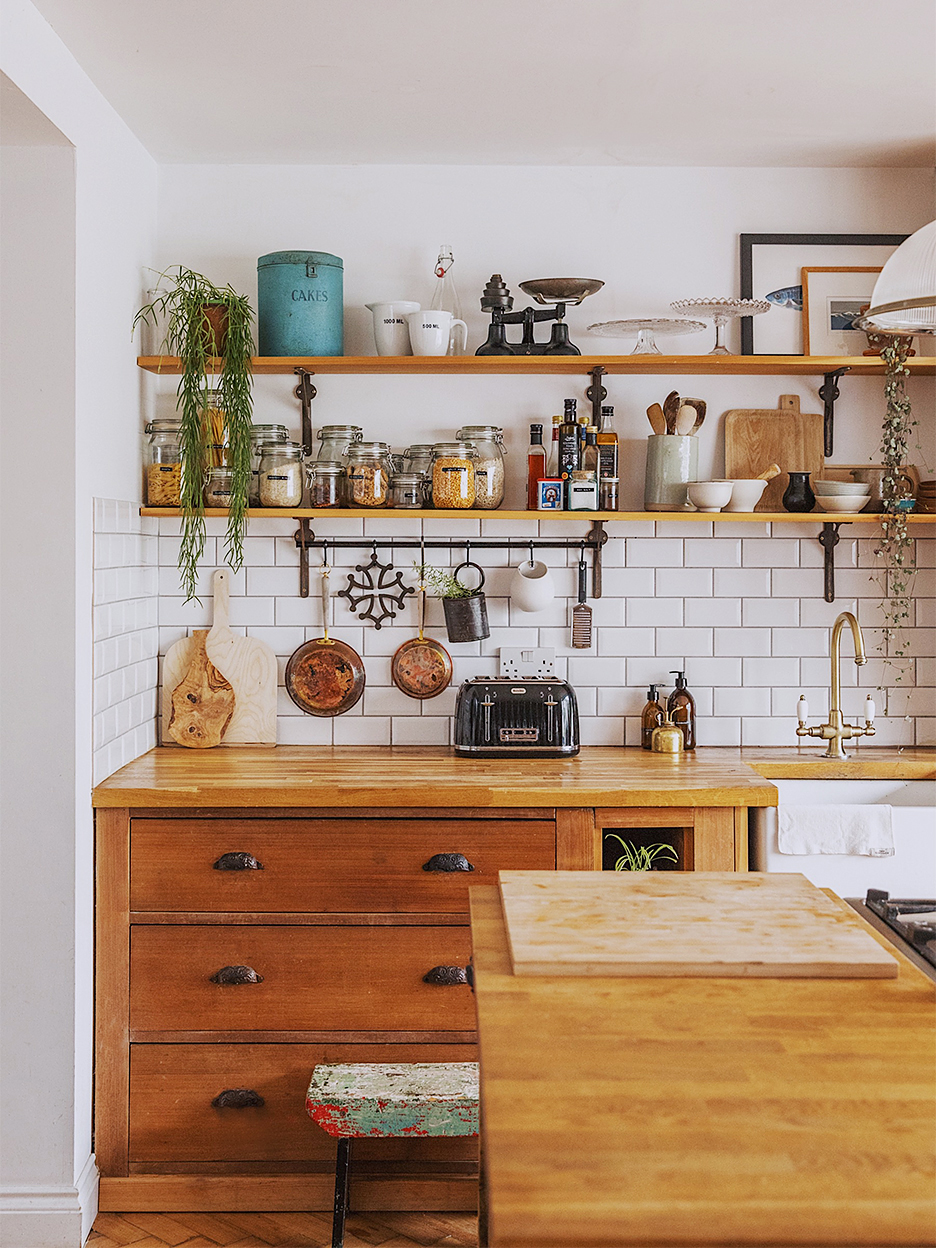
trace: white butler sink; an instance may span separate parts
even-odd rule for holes
[[[750,869],[771,872],[801,872],[816,886],[833,889],[840,897],[863,897],[869,887],[888,890],[892,897],[923,898],[936,896],[936,782],[896,780],[809,780],[776,780],[780,805],[839,805],[890,804],[893,808],[895,855],[883,858],[858,855],[788,855],[779,853],[777,839],[777,810],[763,807],[753,812],[750,828]]]

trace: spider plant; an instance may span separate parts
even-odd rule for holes
[[[182,367],[176,405],[181,417],[180,439],[182,466],[181,504],[182,526],[179,567],[186,600],[196,599],[197,567],[205,546],[204,487],[208,456],[205,412],[209,405],[208,394],[217,377],[218,403],[224,412],[228,465],[233,470],[224,559],[235,572],[242,564],[251,462],[253,311],[247,297],[237,293],[230,285],[219,287],[203,275],[181,266],[160,273],[157,285],[165,284],[153,301],[138,310],[132,329],[145,322],[155,327],[164,318],[167,330],[159,351],[179,357]]]
[[[615,833],[606,833],[607,839],[616,839],[622,847],[624,853],[615,861],[614,871],[647,871],[653,869],[653,865],[658,858],[678,863],[678,856],[673,846],[666,843],[656,843],[649,845],[637,845],[626,841]]]

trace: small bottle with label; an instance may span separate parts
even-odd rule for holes
[[[611,405],[601,407],[601,422],[597,435],[600,462],[599,477],[617,480],[619,473],[619,440],[612,423],[614,409]]]
[[[568,485],[572,472],[580,469],[580,458],[579,425],[576,418],[576,399],[565,399],[564,404],[564,417],[559,431],[558,474],[566,484],[566,493],[565,502],[568,507]]]
[[[676,684],[667,701],[667,709],[674,723],[679,727],[683,734],[685,750],[690,751],[696,749],[696,710],[694,698],[688,689],[684,671],[675,671],[671,673],[677,676]]]
[[[664,712],[659,700],[657,684],[651,684],[648,691],[648,699],[643,709],[641,719],[641,748],[647,751],[651,750],[653,731],[664,723]]]
[[[547,464],[545,449],[543,445],[543,424],[530,424],[530,442],[528,452],[527,510],[537,510],[539,505],[539,491],[538,482],[547,476],[546,468]]]
[[[585,510],[598,511],[598,493],[597,478],[594,471],[576,470],[571,473],[571,477],[567,484],[568,494],[568,510],[573,511]]]
[[[559,431],[562,421],[562,417],[555,414],[552,418],[551,442],[549,451],[547,469],[547,477],[554,478],[559,475]]]
[[[597,478],[599,474],[599,449],[597,445],[597,428],[591,424],[586,427],[585,443],[582,453],[581,468],[585,471],[593,472]]]

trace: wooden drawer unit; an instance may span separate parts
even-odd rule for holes
[[[252,1162],[259,1163],[304,1162],[332,1166],[335,1158],[335,1140],[313,1125],[304,1108],[304,1097],[314,1065],[321,1062],[394,1062],[469,1061],[478,1059],[475,1045],[176,1044],[166,1045],[133,1045],[130,1070],[130,1163],[148,1163]],[[470,1138],[360,1141],[354,1153],[359,1160],[471,1162],[477,1158],[477,1140]]]
[[[555,822],[551,819],[279,819],[133,818],[131,836],[131,908],[136,911],[181,912],[292,912],[467,913],[469,885],[496,882],[499,869],[555,869]]]
[[[133,1032],[194,1031],[473,1031],[475,1024],[474,999],[467,983],[425,982],[424,976],[438,967],[464,968],[470,960],[470,932],[466,926],[267,926],[259,925],[217,926],[135,924],[131,931],[130,990],[130,1025]],[[252,983],[244,968],[253,971],[262,981]],[[454,976],[437,973],[434,978],[444,981]]]

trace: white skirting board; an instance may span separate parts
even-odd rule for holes
[[[99,1175],[93,1154],[88,1159],[74,1185],[23,1185],[0,1188],[0,1243],[11,1248],[81,1248],[91,1231],[98,1209]]]

